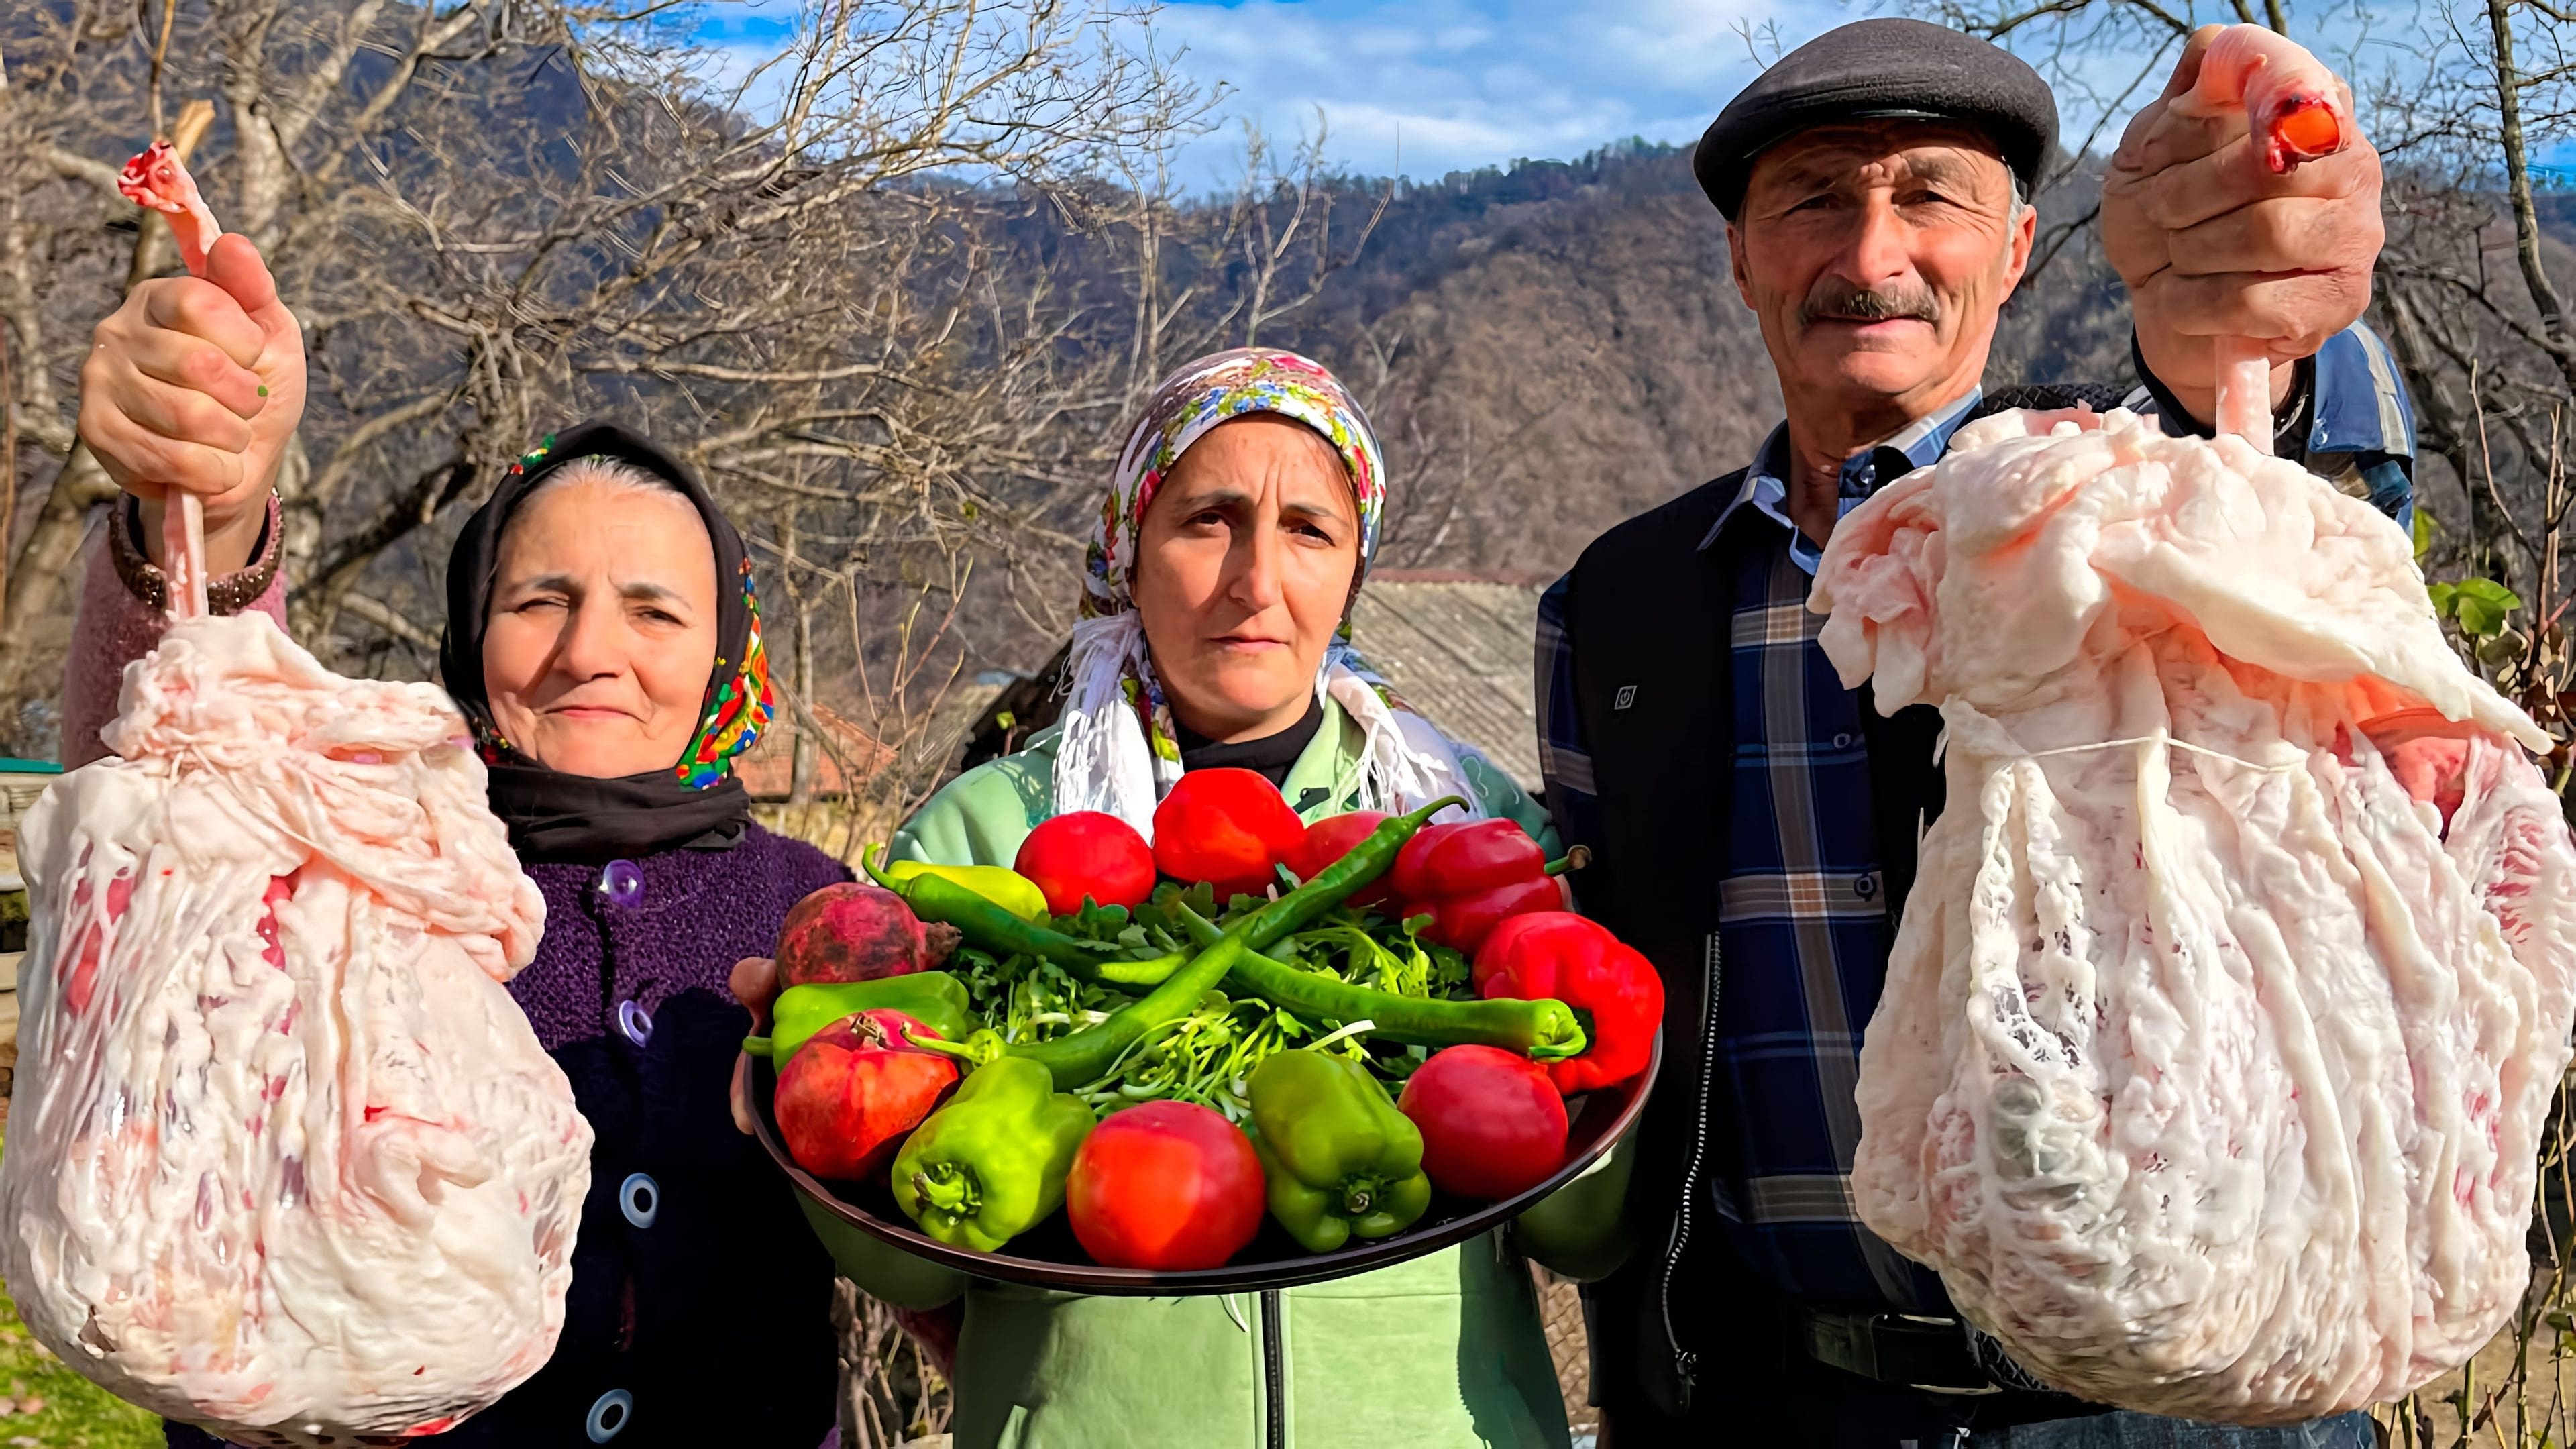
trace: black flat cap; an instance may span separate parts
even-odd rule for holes
[[[1694,175],[1717,208],[1732,221],[1740,210],[1752,162],[1762,150],[1798,131],[1825,123],[1877,118],[1939,119],[1975,124],[1987,132],[2027,193],[2035,187],[2038,172],[2057,138],[2057,111],[2047,83],[2026,63],[1988,42],[1941,25],[1903,18],[1874,18],[1835,28],[1784,56],[1736,96],[1704,134],[1694,153]]]

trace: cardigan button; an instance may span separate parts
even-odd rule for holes
[[[638,1229],[650,1229],[658,1216],[658,1183],[649,1175],[637,1173],[627,1177],[621,1185],[619,1196],[621,1211],[628,1222]]]
[[[621,1030],[633,1044],[639,1047],[647,1046],[653,1032],[653,1023],[650,1013],[638,1002],[631,999],[619,1003],[618,1019]]]
[[[604,868],[597,888],[611,905],[623,909],[630,909],[640,903],[644,893],[644,881],[641,871],[633,862],[620,859],[610,861]]]
[[[585,1425],[590,1442],[603,1444],[613,1440],[630,1423],[633,1412],[633,1399],[625,1390],[611,1390],[598,1398],[590,1408]]]

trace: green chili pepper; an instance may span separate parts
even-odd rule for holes
[[[1008,1045],[1005,1053],[1046,1066],[1058,1087],[1069,1090],[1098,1081],[1112,1071],[1120,1059],[1150,1031],[1189,1014],[1224,977],[1245,949],[1241,937],[1230,933],[1145,996],[1122,1007],[1092,1027],[1043,1042]],[[970,1049],[979,1043],[969,1038]]]
[[[950,1245],[990,1254],[1062,1206],[1066,1180],[1076,1151],[1096,1122],[1092,1110],[1074,1095],[1053,1092],[1050,1074],[1037,1063],[1006,1055],[971,1072],[952,1098],[915,1129],[894,1160],[890,1181],[898,1207],[929,1237]]]
[[[972,887],[947,876],[925,871],[900,877],[877,863],[882,846],[871,844],[863,854],[862,867],[873,882],[899,895],[919,919],[944,923],[957,929],[967,943],[998,957],[1026,954],[1053,961],[1083,981],[1114,985],[1145,983],[1109,974],[1116,966],[1162,967],[1152,980],[1166,978],[1179,962],[1120,963],[1112,960],[1119,947],[1069,936],[1040,923],[1024,919]]]
[[[1238,992],[1309,1017],[1322,1017],[1345,1023],[1371,1022],[1373,1034],[1396,1042],[1436,1047],[1471,1043],[1499,1047],[1544,1061],[1577,1056],[1587,1047],[1587,1033],[1573,1010],[1561,1001],[1500,999],[1466,1001],[1404,996],[1350,983],[1248,952],[1231,967],[1226,980]],[[1222,934],[1186,904],[1174,904],[1192,938],[1207,943]]]
[[[1005,866],[954,866],[910,860],[893,862],[885,869],[888,877],[902,883],[922,875],[937,875],[974,891],[1025,921],[1037,922],[1047,917],[1046,900],[1038,885]]]
[[[1044,1042],[1006,1044],[991,1030],[976,1032],[954,1055],[979,1063],[1006,1054],[1047,1065],[1058,1088],[1074,1089],[1103,1079],[1147,1033],[1188,1015],[1242,958],[1290,934],[1329,911],[1388,869],[1405,842],[1436,812],[1460,801],[1450,796],[1413,813],[1388,819],[1350,852],[1311,881],[1265,905],[1233,926],[1147,995],[1132,1002],[1086,1030]]]
[[[799,1048],[816,1033],[863,1010],[889,1009],[907,1014],[951,1042],[964,1039],[975,1028],[965,987],[946,972],[918,972],[860,982],[799,985],[780,993],[772,1007],[773,1024],[769,1035],[746,1037],[743,1049],[783,1067]]]
[[[1428,1207],[1433,1190],[1421,1166],[1423,1143],[1420,1133],[1365,1068],[1350,1060],[1304,1048],[1272,1054],[1255,1068],[1248,1079],[1254,1146],[1263,1166],[1270,1212],[1288,1233],[1312,1253],[1338,1251],[1353,1236],[1379,1239],[1413,1224]]]

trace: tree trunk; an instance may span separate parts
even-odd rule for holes
[[[2517,258],[2529,293],[2542,320],[2550,352],[2571,392],[2576,392],[2576,343],[2571,343],[2564,304],[2545,268],[2527,158],[2520,105],[2522,79],[2517,69],[2511,23],[2511,0],[2486,0],[2493,43],[2499,123],[2509,195],[2515,226]]]
[[[63,592],[75,575],[91,509],[114,498],[119,490],[84,444],[78,446],[57,475],[26,542],[9,572],[4,623],[0,623],[0,695],[20,696],[30,687],[38,625],[61,616]]]
[[[2513,538],[2512,530],[2482,483],[2474,411],[2465,414],[2439,369],[2411,293],[2394,285],[2384,294],[2391,346],[2415,405],[2426,441],[2432,443],[2453,468],[2463,490],[2466,508],[2465,537],[2469,572],[2513,585],[2507,575],[2514,565],[2504,546]]]
[[[813,732],[818,721],[812,710],[814,677],[811,621],[812,610],[799,575],[796,519],[792,509],[775,522],[783,554],[781,576],[794,617],[795,643],[790,691],[795,719],[790,741],[791,759],[790,806],[800,812],[800,824],[812,803],[816,748]]]
[[[119,490],[84,442],[76,442],[58,474],[25,544],[17,550],[6,576],[5,621],[0,621],[0,695],[15,697],[27,692],[36,625],[62,613],[63,590],[74,576],[90,510],[114,498]],[[168,228],[158,213],[145,212],[128,270],[128,292],[168,264],[157,260],[168,240]],[[185,107],[170,139],[183,162],[212,124],[213,108],[200,99]]]

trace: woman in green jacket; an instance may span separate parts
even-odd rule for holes
[[[1070,653],[1069,696],[1059,723],[1018,753],[971,770],[934,795],[894,840],[895,856],[951,864],[1011,864],[1026,833],[1055,813],[1104,809],[1149,834],[1155,802],[1187,769],[1228,766],[1263,772],[1308,821],[1357,809],[1407,810],[1453,792],[1525,826],[1555,853],[1544,810],[1478,752],[1450,741],[1401,704],[1350,650],[1344,628],[1375,543],[1385,494],[1379,452],[1362,413],[1325,369],[1292,353],[1250,348],[1199,360],[1162,385],[1129,437],[1087,556],[1086,595]],[[1264,1446],[1565,1446],[1565,1417],[1524,1262],[1495,1234],[1391,1268],[1287,1292],[1153,1299],[1088,1297],[966,1282],[954,1378],[958,1449],[1260,1449]],[[946,1291],[916,1260],[872,1261],[865,1242],[843,1250],[844,1266],[861,1286],[910,1308],[927,1308]]]

